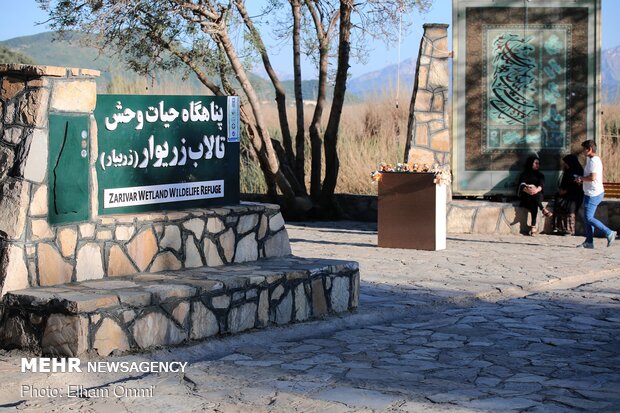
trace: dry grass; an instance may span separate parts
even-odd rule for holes
[[[376,184],[371,183],[370,172],[375,169],[380,162],[403,162],[406,139],[407,117],[409,104],[396,106],[392,99],[378,97],[362,103],[346,104],[343,110],[340,127],[338,146],[338,151],[340,166],[336,193],[365,194],[377,194]],[[273,138],[280,139],[278,124],[276,105],[266,104],[264,108],[265,118]],[[310,141],[306,139],[306,178],[310,177]],[[314,109],[314,106],[307,105],[304,110],[306,125],[310,123]],[[288,110],[289,123],[294,126],[295,112],[294,107]],[[328,117],[329,107],[324,113],[324,128]],[[290,132],[295,136],[295,129]],[[310,182],[306,182],[308,188]]]
[[[603,107],[603,115],[602,119],[603,127],[603,132],[600,151],[602,160],[604,165],[604,180],[607,182],[620,182],[620,105],[608,105]]]
[[[369,99],[361,103],[347,103],[344,107],[341,120],[338,147],[340,168],[336,192],[356,194],[376,194],[377,190],[376,184],[371,183],[369,174],[381,162],[395,163],[403,161],[406,138],[407,118],[410,102],[401,100],[400,107],[396,107],[393,91]],[[608,105],[603,107],[603,131],[600,152],[605,168],[605,182],[620,182],[620,105]],[[114,78],[108,89],[108,93],[194,94],[198,92],[188,84],[178,85],[177,83],[165,82],[150,84],[145,81],[127,82],[120,78]],[[266,193],[266,187],[260,167],[254,162],[248,159],[241,159],[241,192],[246,193]],[[263,107],[265,120],[273,138],[281,139],[275,102],[264,102]],[[306,187],[309,188],[310,166],[310,141],[306,137]],[[288,110],[288,117],[292,136],[295,137],[295,108],[291,105]],[[314,106],[306,105],[304,110],[306,129],[312,118]],[[329,112],[328,106],[323,113],[323,128],[325,128]],[[410,97],[410,91],[401,91],[401,96]]]

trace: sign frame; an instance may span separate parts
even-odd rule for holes
[[[575,0],[568,2],[557,0],[529,0],[525,2],[521,0],[453,0],[453,46],[454,50],[453,73],[452,125],[453,129],[451,162],[453,173],[453,194],[465,196],[498,195],[515,195],[516,182],[521,170],[524,159],[535,151],[543,157],[542,169],[548,183],[546,190],[548,194],[554,191],[560,171],[560,159],[565,154],[578,151],[580,142],[587,139],[598,140],[601,125],[600,96],[601,4],[600,0]],[[570,143],[561,149],[529,148],[506,152],[502,155],[490,156],[472,169],[466,146],[469,145],[469,155],[471,159],[472,146],[480,145],[474,149],[481,155],[483,142],[473,142],[472,130],[468,129],[467,108],[476,105],[485,111],[482,97],[474,99],[466,94],[471,86],[471,76],[467,77],[467,58],[472,59],[473,49],[468,49],[468,32],[467,15],[468,8],[496,8],[499,7],[524,8],[527,17],[527,11],[536,8],[559,8],[578,7],[587,9],[587,84],[582,86],[587,90],[587,101],[584,116],[584,130],[572,134]],[[512,163],[502,168],[493,167],[493,161],[499,156],[504,156]],[[486,53],[481,43],[479,54]]]
[[[240,200],[239,165],[240,147],[239,98],[235,96],[134,95],[98,95],[94,114],[97,125],[97,154],[94,160],[97,185],[97,215],[110,215],[203,208],[238,204]]]

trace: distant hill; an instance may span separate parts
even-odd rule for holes
[[[602,52],[601,62],[602,99],[604,103],[620,104],[620,46],[606,50]]]
[[[154,93],[198,93],[209,94],[206,88],[193,73],[188,75],[183,69],[176,72],[166,72],[160,71],[155,74],[153,80],[142,77],[126,66],[118,57],[111,54],[107,55],[100,53],[96,48],[83,46],[80,42],[81,34],[72,32],[66,40],[56,40],[52,31],[40,34],[15,38],[0,42],[0,45],[29,56],[38,64],[66,67],[78,67],[98,70],[102,72],[100,77],[97,81],[97,88],[100,93],[107,93],[111,86],[120,89],[133,83],[140,85]],[[260,99],[269,99],[269,83],[254,75],[251,80],[257,89]],[[135,93],[134,90],[120,93]]]
[[[365,99],[372,98],[381,95],[387,91],[396,91],[398,84],[401,91],[406,91],[410,94],[413,89],[417,57],[413,57],[405,60],[400,63],[400,69],[398,64],[389,65],[379,70],[370,72],[353,78],[348,81],[347,87],[347,91]],[[404,99],[409,102],[410,95]]]
[[[0,63],[12,63],[17,55],[21,59],[32,59],[28,63],[69,67],[78,67],[100,70],[102,74],[98,81],[98,92],[107,93],[111,88],[118,93],[209,93],[199,81],[193,73],[187,74],[183,69],[173,73],[163,72],[156,73],[153,80],[140,77],[123,63],[118,57],[103,55],[95,48],[79,45],[80,34],[74,32],[72,40],[55,40],[52,31],[31,36],[20,37],[0,42]],[[396,64],[349,79],[347,86],[347,100],[353,101],[377,98],[387,92],[394,92],[399,82],[401,91],[406,91],[406,96],[401,97],[401,103],[408,104],[414,81],[416,57],[412,57],[401,62],[400,67]],[[620,103],[620,46],[602,52],[602,96],[605,103]],[[252,82],[261,100],[271,101],[275,98],[273,88],[263,71],[257,69],[256,73],[250,74]],[[302,85],[304,100],[316,100],[318,80],[305,80]],[[292,105],[294,97],[294,84],[290,75],[282,74],[282,82],[286,90],[288,100]],[[328,88],[328,99],[332,98],[333,90],[331,84]],[[135,91],[136,85],[140,85],[143,90]],[[134,88],[125,90],[125,86]],[[11,50],[3,52],[7,48]]]

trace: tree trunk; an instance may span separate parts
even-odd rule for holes
[[[295,175],[299,183],[305,186],[305,135],[304,112],[303,94],[302,89],[301,64],[300,29],[301,31],[301,5],[300,0],[290,0],[293,17],[293,45],[294,67],[294,84],[296,108],[296,121],[297,129],[295,141],[296,145],[296,160],[294,166]]]
[[[248,137],[253,151],[251,151],[253,161],[258,161],[259,165],[264,177],[267,188],[267,193],[272,202],[277,203],[277,185],[273,175],[267,171],[269,170],[261,160],[259,153],[262,146],[256,129],[253,120],[247,112],[244,101],[240,98],[240,122],[244,125],[246,134]],[[225,53],[221,44],[218,44],[220,58],[220,62],[218,65],[220,77],[224,91],[229,95],[236,95],[236,92],[228,80],[224,64]]]
[[[261,166],[271,173],[289,206],[294,208],[295,202],[295,193],[291,185],[282,172],[267,129],[264,122],[259,101],[236,52],[235,48],[230,39],[226,31],[220,31],[216,35],[224,50],[235,74],[247,98],[254,117],[256,130],[262,145],[257,153],[261,161]]]
[[[250,32],[256,47],[260,54],[266,71],[274,87],[275,93],[275,99],[277,104],[280,127],[282,135],[284,148],[286,153],[288,164],[295,165],[295,153],[293,152],[292,141],[286,110],[286,95],[285,90],[270,62],[266,47],[259,33],[247,12],[243,0],[235,0],[235,5],[241,15],[246,26]],[[297,186],[303,188],[303,193],[298,195],[306,194],[304,181],[300,180]]]
[[[339,163],[337,151],[338,131],[343,106],[345,97],[347,76],[349,64],[350,56],[351,13],[353,8],[353,4],[352,0],[340,0],[340,9],[339,46],[338,52],[337,69],[333,99],[328,122],[324,137],[325,161],[325,178],[323,182],[320,203],[323,211],[329,211],[332,205],[333,197],[337,182],[339,167]]]
[[[322,141],[319,130],[323,112],[326,101],[326,89],[328,76],[329,42],[328,36],[332,26],[338,16],[333,17],[326,33],[326,31],[320,16],[311,0],[306,0],[305,3],[313,19],[319,43],[319,68],[318,89],[317,102],[309,128],[309,132],[311,143],[311,175],[310,192],[312,200],[317,204],[320,199],[321,188],[322,156]]]

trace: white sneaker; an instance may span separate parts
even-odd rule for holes
[[[616,231],[612,231],[607,237],[607,247],[610,247],[613,243],[616,238],[617,234],[617,232]]]

